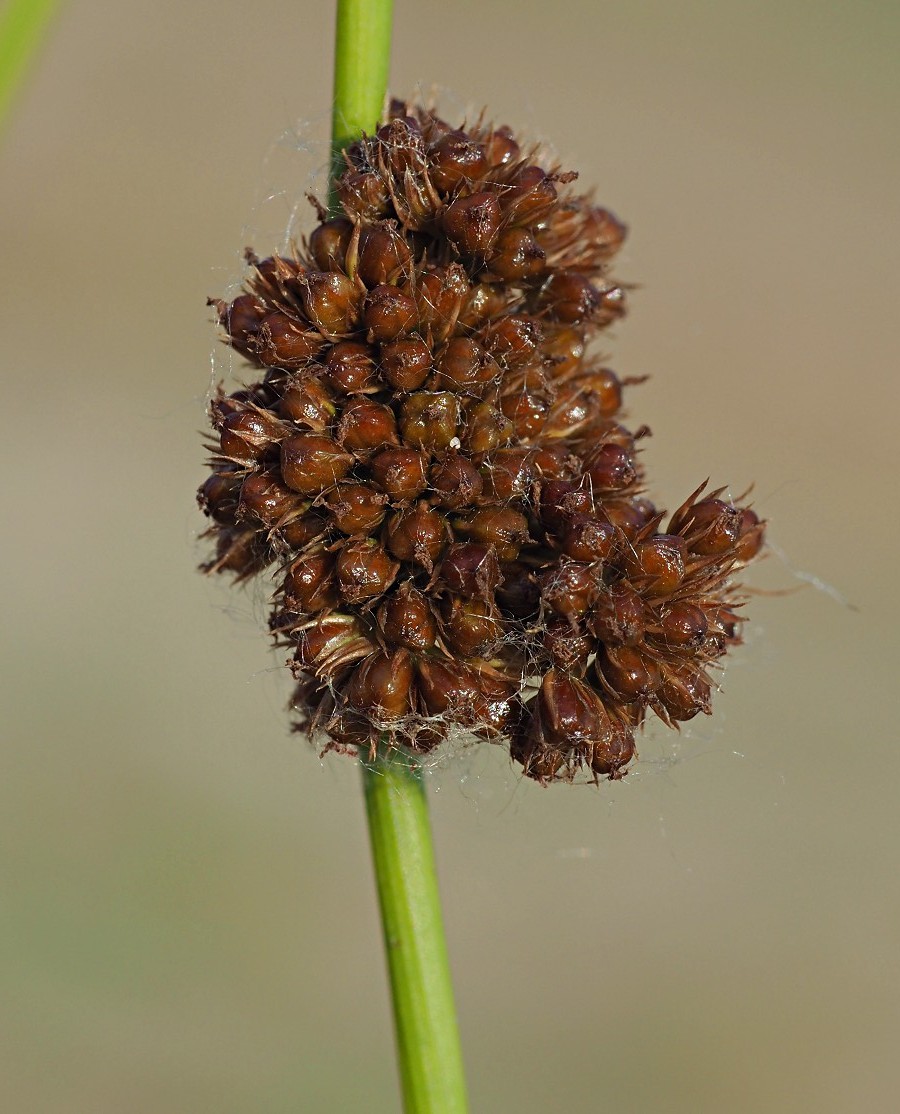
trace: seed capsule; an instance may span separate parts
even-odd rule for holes
[[[556,613],[572,621],[583,617],[596,601],[599,591],[597,577],[590,565],[571,561],[563,560],[558,566],[547,569],[537,574],[542,599]]]
[[[451,131],[436,142],[429,152],[430,176],[435,186],[442,191],[449,191],[462,184],[480,178],[488,169],[488,159],[483,146],[469,138],[463,131]]]
[[[701,646],[708,632],[708,621],[702,608],[687,601],[676,601],[667,607],[662,613],[659,619],[659,638],[666,646],[695,649]]]
[[[468,506],[481,494],[483,483],[481,475],[471,462],[455,453],[451,453],[440,462],[434,465],[429,474],[430,484],[438,504],[451,509],[458,509]]]
[[[600,492],[621,492],[634,483],[638,475],[636,463],[632,454],[629,450],[617,444],[609,443],[602,445],[589,456],[585,472],[595,489]]]
[[[334,345],[328,355],[325,366],[329,384],[340,394],[368,393],[379,388],[376,366],[372,357],[372,350],[369,346],[348,341]]]
[[[220,524],[234,525],[235,513],[242,482],[242,474],[234,472],[214,472],[207,479],[197,493],[198,504],[204,512]]]
[[[322,538],[327,531],[328,523],[324,516],[316,512],[309,512],[291,519],[279,526],[277,533],[289,550],[297,551],[304,548],[311,541]]]
[[[335,570],[338,584],[343,599],[352,605],[378,597],[386,591],[396,576],[399,566],[374,539],[367,538],[348,542],[341,550],[337,558]]]
[[[546,327],[542,350],[547,366],[555,379],[564,380],[575,372],[581,365],[585,348],[585,340],[583,330],[567,326]]]
[[[445,527],[443,517],[423,503],[411,509],[393,513],[389,518],[385,537],[387,548],[399,560],[417,563],[430,570],[443,548],[445,541]]]
[[[421,391],[407,397],[401,406],[400,432],[404,442],[408,445],[432,451],[446,450],[454,439],[459,421],[459,406],[454,396],[447,392],[429,392]]]
[[[718,555],[726,553],[732,549],[740,534],[742,518],[741,510],[716,498],[712,498],[693,503],[679,518],[678,527],[674,532],[684,537],[691,552],[700,555]]]
[[[489,263],[490,270],[500,279],[507,282],[516,282],[535,278],[544,272],[546,261],[545,253],[531,233],[523,228],[510,228],[499,235]]]
[[[299,613],[315,612],[336,606],[338,602],[337,587],[333,576],[334,562],[332,556],[322,551],[317,551],[298,558],[291,564],[285,577],[283,593],[286,608]]]
[[[249,464],[263,459],[275,450],[278,442],[285,434],[284,427],[268,413],[255,409],[233,411],[225,416],[220,426],[220,443],[222,455],[232,460]]]
[[[374,721],[399,719],[410,711],[414,672],[411,658],[407,650],[402,649],[390,654],[379,650],[365,658],[355,670],[346,691],[346,698],[351,707],[363,712]]]
[[[486,498],[502,503],[526,499],[536,478],[537,471],[534,464],[534,452],[529,449],[502,449],[493,455],[483,466],[484,490]]]
[[[418,320],[415,301],[411,296],[393,286],[379,285],[374,288],[367,297],[363,316],[365,326],[368,330],[370,340],[382,343],[388,343],[409,332],[416,326]]]
[[[494,193],[481,192],[456,199],[443,213],[443,226],[448,238],[463,256],[486,256],[492,248],[500,229],[501,221],[500,205]]]
[[[610,560],[617,547],[616,529],[607,519],[577,514],[567,518],[559,533],[559,545],[562,552],[576,561],[587,562]]]
[[[448,596],[442,604],[442,629],[444,640],[451,649],[465,657],[490,657],[503,634],[500,618],[495,608],[483,599],[474,598],[466,599],[459,596]]]
[[[279,412],[282,417],[320,433],[329,426],[334,418],[336,411],[331,394],[323,384],[315,379],[306,379],[295,383],[285,390],[279,405]]]
[[[629,547],[625,554],[625,567],[630,576],[641,580],[642,592],[648,595],[659,596],[671,594],[682,581],[685,571],[686,544],[683,538],[677,535],[660,534]]]
[[[256,472],[247,476],[241,488],[240,498],[237,511],[237,519],[255,518],[266,526],[275,526],[284,516],[303,505],[295,492],[280,482],[280,475],[276,472]]]
[[[491,599],[502,578],[495,547],[474,543],[456,543],[449,546],[440,565],[438,583],[450,592],[469,598]]]
[[[386,184],[379,174],[367,171],[349,171],[341,176],[337,186],[338,197],[343,208],[349,217],[368,221],[377,220],[389,213],[390,203],[390,195]]]
[[[583,674],[594,647],[592,640],[581,627],[562,617],[553,617],[548,621],[543,634],[543,648],[552,666],[564,673],[579,676]]]
[[[593,315],[601,304],[601,297],[587,277],[575,271],[555,271],[541,291],[540,303],[546,310],[550,319],[567,324],[578,324]]]
[[[326,490],[346,475],[353,463],[353,458],[334,441],[324,435],[313,433],[305,433],[286,439],[281,445],[281,470],[284,481],[292,489],[303,494],[314,495]]]
[[[594,512],[594,503],[590,487],[581,481],[559,479],[546,481],[541,488],[539,506],[541,521],[545,527],[557,533],[562,533],[576,516],[591,517]]]
[[[509,507],[487,506],[462,518],[454,519],[453,525],[455,531],[482,545],[490,545],[495,548],[498,558],[502,561],[511,561],[516,559],[522,546],[529,540],[528,521],[525,516]]]
[[[501,318],[490,330],[486,338],[486,348],[495,359],[507,370],[514,370],[524,366],[535,357],[541,343],[543,332],[541,321],[533,316],[510,314]]]
[[[624,646],[614,648],[603,646],[598,653],[594,668],[606,683],[609,689],[627,703],[648,702],[661,683],[660,671],[654,661],[634,647]]]
[[[690,665],[681,667],[667,666],[662,673],[662,679],[658,695],[660,702],[673,720],[680,721],[689,720],[699,713],[710,714],[710,685],[702,670]]]
[[[347,614],[333,613],[326,616],[319,616],[315,622],[304,624],[297,636],[294,661],[299,669],[313,674],[321,680],[328,680],[351,662],[371,653],[376,648],[367,637],[358,619]]]
[[[300,290],[304,311],[314,327],[329,339],[345,335],[353,330],[358,323],[360,310],[359,293],[351,278],[337,272],[307,272],[300,281]]]
[[[397,228],[390,221],[372,226],[363,227],[360,233],[357,264],[357,274],[369,288],[390,283],[406,272],[411,264],[411,252],[406,240]]]
[[[588,620],[588,626],[597,639],[609,646],[638,645],[643,639],[649,617],[640,594],[626,581],[621,581],[599,596]]]
[[[508,443],[514,436],[513,424],[492,402],[482,401],[467,407],[463,435],[463,443],[471,454],[483,454],[492,453]]]
[[[442,661],[435,658],[420,658],[416,664],[418,686],[427,714],[441,716],[449,723],[454,723],[490,734],[502,730],[512,716],[514,686],[497,672],[484,668],[479,669],[457,662]]]
[[[388,644],[402,646],[414,651],[425,652],[433,646],[437,631],[435,619],[426,597],[408,582],[404,582],[381,606],[377,615]]]
[[[342,217],[325,221],[317,226],[310,236],[309,245],[310,253],[319,271],[343,270],[354,227],[350,221]]]
[[[545,398],[537,394],[523,391],[516,391],[504,396],[501,401],[501,411],[512,424],[515,436],[523,440],[529,440],[537,437],[546,423],[550,408]]]
[[[453,337],[437,356],[434,380],[434,386],[440,389],[467,394],[480,395],[487,384],[500,378],[501,372],[499,365],[488,355],[480,344],[470,338]]]
[[[764,539],[764,524],[752,509],[747,508],[742,511],[739,537],[734,550],[734,558],[744,564],[757,555],[762,547]]]
[[[411,500],[423,492],[427,485],[425,456],[416,450],[407,448],[391,448],[379,452],[371,461],[369,465],[373,481],[383,491],[396,500]]]
[[[393,411],[387,406],[376,402],[369,398],[352,399],[345,407],[337,431],[338,440],[358,457],[375,451],[389,445],[398,445],[396,421]]]
[[[416,301],[418,317],[422,334],[429,337],[436,343],[440,343],[453,333],[463,306],[469,296],[470,284],[465,272],[461,266],[453,264],[446,267],[439,267],[420,275],[413,293]]]
[[[351,483],[339,485],[328,494],[327,501],[333,523],[341,532],[350,535],[372,533],[384,518],[387,499],[385,495],[364,484]]]
[[[424,384],[432,368],[432,351],[421,336],[410,336],[385,345],[381,348],[380,359],[380,370],[386,381],[398,391],[415,391]]]
[[[268,366],[276,365],[283,368],[296,368],[307,364],[322,348],[325,342],[319,333],[312,331],[304,331],[301,325],[282,313],[273,313],[265,317],[260,324],[254,343],[255,352],[262,363]]]
[[[554,207],[557,200],[557,191],[552,177],[539,166],[532,165],[521,168],[518,172],[512,185],[502,195],[503,214],[507,225],[524,224],[533,225]]]

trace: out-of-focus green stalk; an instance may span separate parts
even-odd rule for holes
[[[8,0],[0,14],[0,133],[5,128],[10,107],[32,60],[42,42],[58,4],[58,0]]]
[[[406,1114],[465,1114],[467,1106],[464,1072],[439,900],[425,791],[418,761],[408,755],[384,749],[372,760],[361,758],[372,853],[381,912],[393,1002],[401,1083]]]
[[[392,0],[337,0],[333,110],[332,115],[332,171],[342,166],[341,150],[365,132],[372,134],[380,121],[386,92],[390,58],[392,15]]]

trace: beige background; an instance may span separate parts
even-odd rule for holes
[[[615,787],[544,790],[521,781],[498,749],[464,755],[432,774],[433,816],[474,1111],[494,1114],[890,1111],[900,1092],[900,972],[898,968],[897,507],[898,9],[889,3],[399,3],[392,87],[452,89],[451,105],[490,106],[496,118],[547,139],[633,228],[618,274],[643,285],[610,347],[620,372],[653,376],[629,395],[631,416],[655,429],[646,454],[653,492],[670,507],[708,474],[739,492],[751,482],[779,549],[752,577],[756,587],[792,592],[753,600],[747,644],[729,670],[715,716],[676,739],[654,727],[637,771]],[[2,1109],[24,1114],[387,1112],[398,1109],[388,1007],[356,771],[349,761],[320,760],[285,728],[286,675],[260,632],[265,597],[201,580],[193,490],[202,477],[200,441],[214,335],[203,300],[237,278],[242,244],[270,248],[317,160],[277,143],[304,118],[323,134],[330,96],[331,6],[324,3],[82,3],[65,5],[0,150],[3,366],[3,728],[0,1030]],[[853,604],[801,583],[813,577]]]

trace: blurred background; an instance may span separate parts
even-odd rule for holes
[[[671,508],[707,475],[739,495],[750,483],[776,546],[753,573],[747,644],[733,656],[713,717],[676,736],[650,727],[636,769],[620,785],[544,789],[521,780],[500,749],[482,748],[439,763],[429,776],[438,859],[474,1112],[872,1112],[893,1109],[900,1086],[897,679],[897,352],[900,9],[890,3],[495,3],[397,0],[392,90],[441,89],[450,115],[487,105],[495,120],[549,142],[632,228],[617,276],[642,285],[609,347],[619,373],[652,377],[627,395],[631,419],[654,428],[645,453],[652,495]],[[398,1110],[389,1008],[358,775],[351,760],[321,760],[287,728],[288,675],[262,632],[266,593],[203,580],[194,490],[204,476],[200,432],[212,379],[230,371],[204,299],[235,288],[244,244],[273,249],[324,154],[330,99],[333,10],[328,3],[64,3],[0,147],[3,389],[3,775],[0,790],[0,1074],[4,1109],[29,1114],[386,1112]]]

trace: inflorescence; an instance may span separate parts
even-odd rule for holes
[[[332,217],[319,205],[319,224],[290,257],[247,258],[253,269],[237,299],[213,302],[228,343],[260,371],[255,382],[211,402],[212,471],[198,493],[217,552],[204,568],[246,579],[274,565],[277,583],[270,625],[279,642],[291,650],[299,723],[339,750],[386,743],[426,754],[455,729],[506,746],[527,775],[545,784],[586,771],[595,779],[621,777],[635,752],[634,734],[650,710],[671,727],[710,709],[711,667],[740,637],[740,599],[732,578],[763,546],[763,524],[754,512],[700,486],[668,519],[645,497],[638,443],[650,431],[622,425],[622,379],[587,352],[591,340],[625,312],[626,293],[607,271],[626,234],[617,217],[570,187],[576,175],[541,165],[539,151],[522,149],[508,128],[455,129],[427,110],[393,102],[387,123],[345,151],[346,167],[334,186],[343,213]]]

